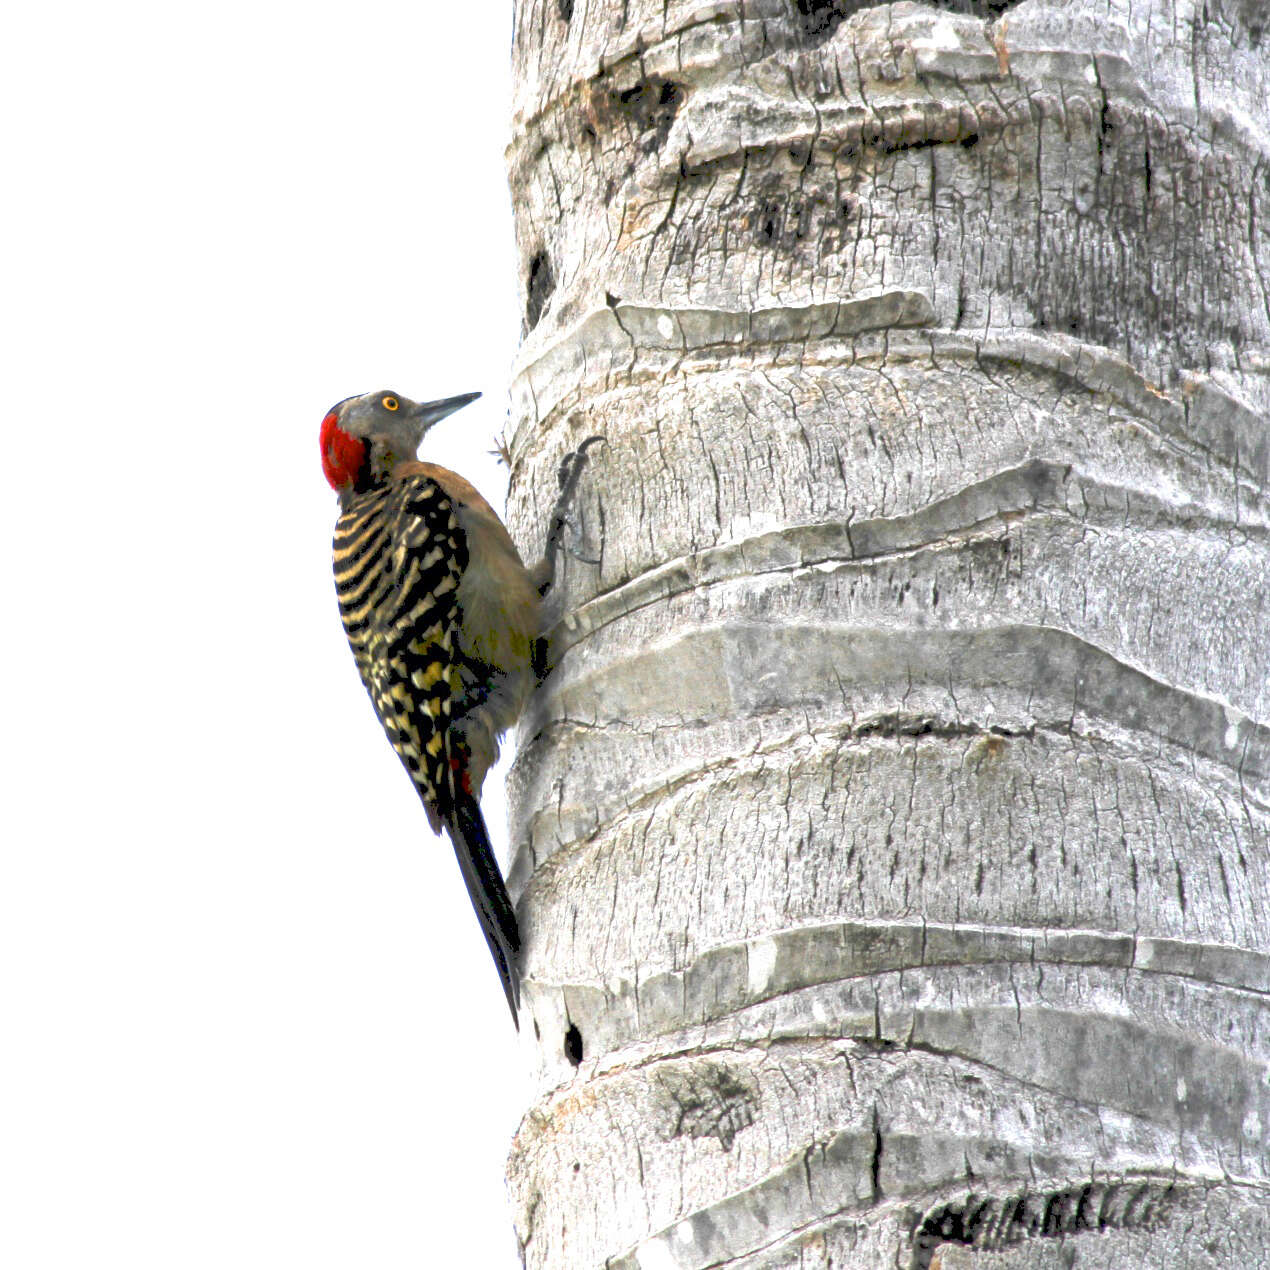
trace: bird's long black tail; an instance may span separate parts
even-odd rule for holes
[[[520,980],[518,962],[520,943],[517,920],[494,855],[479,805],[471,795],[461,792],[456,797],[453,811],[443,819],[453,844],[470,898],[498,971],[514,1022],[519,1028]]]

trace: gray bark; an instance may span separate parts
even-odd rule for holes
[[[593,432],[608,437],[583,476],[578,517],[584,560],[570,561],[551,644],[555,670],[524,720],[512,783],[513,890],[524,923],[526,1022],[537,1091],[509,1158],[509,1184],[526,1265],[534,1268],[1221,1266],[1270,1265],[1270,434],[1270,25],[1258,0],[1086,0],[867,6],[848,0],[520,0],[516,17],[514,138],[509,157],[525,290],[526,334],[514,377],[510,519],[532,552],[562,454]]]

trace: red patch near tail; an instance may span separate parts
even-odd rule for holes
[[[465,770],[461,776],[460,781],[461,787],[466,794],[473,795],[470,773]],[[458,772],[462,764],[460,759],[456,757],[451,757],[449,763],[451,771]]]
[[[330,485],[336,490],[353,484],[365,458],[365,442],[343,431],[338,425],[336,414],[332,411],[326,415],[322,422],[320,434],[320,443],[323,471]]]

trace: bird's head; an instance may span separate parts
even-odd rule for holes
[[[323,470],[330,485],[340,493],[360,492],[384,478],[396,462],[414,457],[425,433],[440,420],[479,397],[480,393],[470,393],[431,402],[417,403],[388,389],[342,400],[328,412],[321,424],[320,441]]]

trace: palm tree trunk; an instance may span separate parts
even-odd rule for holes
[[[571,561],[551,651],[556,668],[525,723],[513,779],[513,889],[524,924],[528,1040],[538,1088],[512,1150],[509,1178],[525,1263],[532,1268],[1223,1266],[1270,1265],[1270,428],[1270,25],[1258,0],[1040,0],[868,6],[849,0],[518,0],[512,176],[527,324],[513,389],[513,524],[529,542],[552,498],[559,457],[592,432],[606,435],[581,484],[581,559]]]

